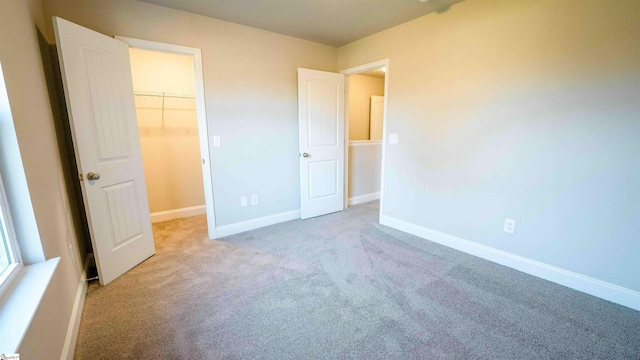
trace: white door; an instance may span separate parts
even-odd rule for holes
[[[370,140],[382,140],[383,127],[384,109],[384,96],[378,96],[372,95],[370,102]]]
[[[301,195],[301,218],[304,219],[343,210],[344,200],[344,75],[340,74],[298,68],[298,95],[300,159]]]
[[[81,184],[97,268],[101,285],[105,285],[154,254],[155,250],[141,156],[129,60],[128,46],[124,43],[54,16],[54,26],[70,123],[79,172],[83,178]]]

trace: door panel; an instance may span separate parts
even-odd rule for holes
[[[120,87],[118,83],[118,73],[122,70],[118,69],[118,59],[110,54],[103,53],[90,49],[84,49],[84,53],[87,70],[87,77],[90,93],[90,98],[93,111],[93,122],[96,140],[99,150],[100,160],[111,160],[130,155],[125,126],[124,122],[125,118],[122,112],[122,108],[118,102],[119,96],[117,92]]]
[[[333,196],[337,195],[337,161],[333,160],[329,160],[325,161],[308,161],[309,175],[309,198],[313,200],[328,196]],[[328,178],[331,181],[327,181]]]
[[[136,193],[135,182],[132,181],[102,188],[106,197],[108,205],[108,212],[112,227],[114,232],[113,237],[112,250],[129,242],[137,239],[141,236],[142,226],[140,219],[138,205],[139,199]]]
[[[340,115],[336,111],[338,107],[338,100],[336,94],[340,92],[339,84],[326,81],[311,80],[307,82],[308,104],[308,111],[307,115],[308,127],[307,126],[309,139],[308,144],[309,148],[321,146],[337,146],[337,131],[338,119]]]
[[[70,123],[79,172],[84,177],[81,186],[100,283],[105,285],[155,253],[141,154],[130,70],[128,46],[122,42],[82,27],[60,18],[54,17],[54,26]],[[100,175],[94,179],[89,179],[90,172]]]
[[[300,136],[301,215],[303,219],[343,210],[344,198],[344,75],[340,74],[304,69],[298,69],[298,93]]]

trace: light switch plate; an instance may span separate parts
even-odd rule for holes
[[[216,147],[221,147],[221,140],[220,136],[213,136],[213,146]]]
[[[240,206],[242,207],[246,207],[247,205],[247,196],[242,196],[240,199]]]
[[[397,144],[398,142],[398,134],[396,133],[393,133],[389,134],[389,143],[392,144]]]
[[[253,205],[257,205],[258,203],[258,195],[256,194],[251,196],[251,204]]]

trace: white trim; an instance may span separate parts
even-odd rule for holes
[[[381,60],[354,67],[339,71],[346,76],[350,76],[384,67],[386,68],[385,74],[384,91],[384,106],[382,144],[381,167],[380,207],[379,214],[381,222],[384,206],[384,180],[386,152],[386,139],[388,120],[389,76],[390,72],[389,59]],[[344,184],[345,188],[344,194],[345,200],[345,210],[349,205],[348,192],[349,160],[349,146],[345,146],[344,176],[345,178]],[[349,111],[349,81],[345,81],[345,141],[349,145],[348,137],[349,119],[348,113]]]
[[[349,141],[349,146],[353,147],[356,146],[368,146],[381,145],[383,144],[382,140],[355,140],[353,141]]]
[[[2,170],[0,170],[0,232],[4,232],[4,241],[0,236],[0,246],[6,246],[6,255],[8,258],[8,266],[4,269],[0,269],[0,297],[9,288],[11,283],[15,278],[21,267],[22,261],[20,250],[17,240],[7,196],[6,194],[2,177]]]
[[[213,185],[213,180],[209,140],[209,127],[206,114],[202,58],[201,49],[152,41],[131,38],[120,36],[115,36],[115,38],[126,43],[131,47],[177,54],[189,55],[193,58],[195,89],[196,107],[198,122],[198,128],[201,157],[206,210],[208,227],[208,235],[210,239],[216,238],[215,207]]]
[[[292,220],[300,219],[300,209],[297,209],[263,217],[221,226],[216,228],[216,233],[219,238],[267,226]]]
[[[58,257],[42,262],[22,267],[19,278],[12,282],[11,288],[0,300],[0,343],[0,348],[2,353],[17,353],[18,350],[42,300],[59,263],[60,258]]]
[[[151,222],[154,223],[166,221],[181,218],[199,215],[206,213],[206,206],[204,205],[190,207],[151,213]]]
[[[352,197],[348,199],[349,206],[363,203],[380,199],[380,192],[373,192],[375,193],[371,193]]]
[[[609,301],[640,311],[640,292],[603,281],[510,253],[454,236],[394,218],[386,215],[382,215],[380,223],[384,225],[425,239],[517,270]]]
[[[385,74],[385,81],[386,79],[386,75],[388,72],[389,58],[381,60],[353,67],[340,71],[340,73],[348,76],[357,74],[378,69],[383,67],[387,67],[387,71]]]
[[[63,360],[73,360],[80,323],[88,286],[87,279],[87,271],[93,254],[88,254],[86,258],[83,272],[81,276],[76,295],[74,305],[70,319],[63,349],[60,359]]]

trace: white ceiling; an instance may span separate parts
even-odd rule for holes
[[[338,47],[435,11],[446,11],[448,7],[464,0],[430,0],[426,3],[415,0],[140,0],[146,2],[245,25]]]

